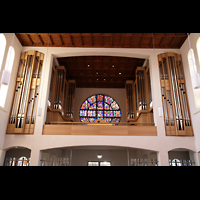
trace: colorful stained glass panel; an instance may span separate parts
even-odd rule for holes
[[[90,104],[89,109],[89,110],[94,109],[96,109],[96,103],[92,103],[94,104]]]
[[[88,99],[89,103],[95,103],[96,101],[96,95],[92,96],[89,98]]]
[[[119,105],[115,102],[117,101],[113,101],[111,104],[112,109],[115,110],[119,110]]]
[[[82,116],[87,116],[87,110],[80,110],[79,115]]]
[[[88,101],[87,100],[85,101],[84,102],[81,107],[81,109],[88,109]]]
[[[112,98],[106,95],[98,94],[99,95],[94,95],[85,100],[81,106],[79,111],[80,121],[83,122],[88,123],[88,122],[92,123],[97,119],[103,119],[106,121],[104,122],[113,123],[117,123],[120,121],[121,117],[121,113],[120,108],[117,102]]]
[[[97,95],[97,101],[103,101],[103,95]]]
[[[103,110],[103,102],[97,102],[97,109],[99,110]]]
[[[91,117],[96,117],[96,111],[88,111],[88,116]]]
[[[97,111],[97,117],[103,117],[103,111]]]

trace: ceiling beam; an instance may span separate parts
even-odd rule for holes
[[[120,45],[122,46],[124,37],[124,32],[121,37]]]
[[[39,39],[42,44],[43,46],[44,44],[44,43],[40,35],[38,33],[37,35]]]
[[[70,40],[71,46],[73,46],[73,44],[72,37],[70,33],[68,33]]]
[[[81,33],[79,34],[80,38],[81,46],[83,46],[82,37]]]
[[[32,46],[34,43],[32,39],[29,34],[25,34],[28,36],[29,40],[31,43]]]
[[[58,34],[59,36],[60,41],[62,46],[64,45],[61,34]]]
[[[50,33],[48,35],[51,45],[53,45],[54,44],[51,36]]]

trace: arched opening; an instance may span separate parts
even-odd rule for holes
[[[194,152],[190,150],[182,148],[179,148],[171,150],[168,152],[169,160],[169,165],[172,166],[194,166],[195,164],[194,156]]]
[[[141,149],[137,148],[132,148],[116,146],[75,146],[71,147],[65,147],[48,149],[42,150],[42,155],[41,166],[128,166],[157,166],[157,153],[150,150]],[[153,153],[156,157],[151,157]]]
[[[27,148],[23,147],[15,147],[8,149],[6,152],[4,162],[4,166],[29,166],[30,162],[30,158],[31,150]]]

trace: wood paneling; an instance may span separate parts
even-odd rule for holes
[[[155,126],[114,126],[110,124],[111,125],[104,125],[98,124],[94,125],[90,124],[92,125],[43,125],[43,135],[107,135],[112,136],[110,135],[117,136],[115,135],[122,136],[157,136],[157,127]]]
[[[133,58],[124,57],[106,56],[80,56],[78,57],[67,57],[57,58],[59,64],[65,66],[66,70],[66,77],[68,80],[73,78],[76,82],[76,87],[87,88],[125,88],[125,80],[135,80],[135,73],[136,67],[143,65],[145,59]]]
[[[154,44],[155,48],[180,48],[187,37],[187,33],[129,33],[15,33],[20,42],[24,46],[41,46],[64,47],[94,47],[123,48],[153,48],[153,44],[152,35],[154,38]]]

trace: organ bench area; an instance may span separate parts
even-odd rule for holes
[[[185,83],[184,72],[182,62],[181,55],[174,53],[168,52],[170,53],[166,53],[158,55],[158,60],[160,76],[161,90],[164,115],[166,135],[169,136],[193,136],[193,132],[188,101]]]
[[[7,134],[34,134],[34,129],[37,110],[39,91],[40,87],[42,70],[43,66],[44,54],[36,51],[28,51],[22,53],[20,59],[17,76],[16,81],[15,89],[10,113],[10,116],[7,128]]]
[[[53,121],[62,122],[68,122],[66,121],[73,122],[74,120],[74,105],[75,91],[76,85],[75,80],[68,80],[67,82],[66,75],[66,70],[64,66],[52,66],[52,72],[50,86],[48,101],[47,113],[46,124],[48,124]]]
[[[135,81],[131,80],[127,80],[125,85],[126,89],[126,110],[127,122],[136,122],[138,123],[134,125],[154,125],[153,114],[152,98],[151,91],[150,77],[149,70],[149,66],[145,67],[137,67],[135,73],[136,77]]]

